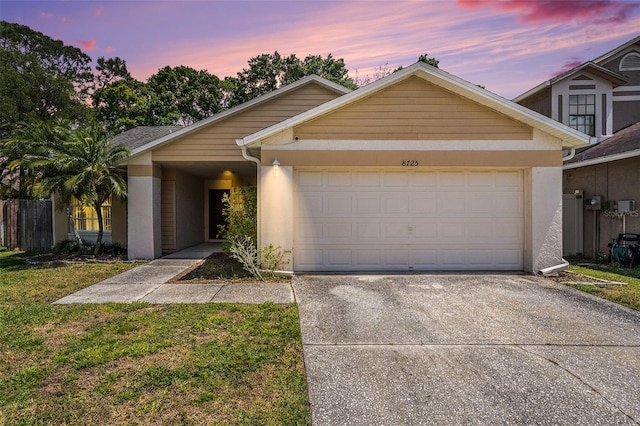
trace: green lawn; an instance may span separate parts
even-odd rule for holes
[[[574,287],[584,291],[612,301],[636,310],[640,310],[640,268],[620,268],[603,264],[591,264],[585,265],[581,262],[577,260],[570,262],[573,264],[569,268],[570,272],[581,274],[610,281],[621,282],[626,283],[626,286],[600,286],[572,285]],[[584,266],[577,266],[578,263]]]
[[[132,267],[128,264],[32,266],[23,263],[27,255],[5,251],[0,253],[0,362],[0,424],[67,424],[71,425],[138,424],[310,424],[310,419],[297,308],[293,304],[284,306],[272,304],[254,305],[224,304],[179,305],[117,304],[93,305],[51,305],[53,300]]]

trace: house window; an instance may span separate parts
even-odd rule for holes
[[[97,215],[93,206],[85,206],[77,199],[73,198],[72,200],[71,209],[74,227],[78,231],[98,231],[98,220]],[[111,231],[111,200],[107,200],[102,207],[103,225],[105,231]]]
[[[577,130],[592,136],[595,136],[595,97],[594,93],[589,95],[569,95],[569,126]]]
[[[632,52],[628,54],[621,60],[619,68],[620,71],[625,71],[640,70],[640,53]]]

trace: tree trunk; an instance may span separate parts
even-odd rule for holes
[[[94,208],[96,212],[98,221],[98,232],[95,246],[93,255],[99,254],[101,247],[102,243],[103,231],[103,219],[101,207],[101,203],[95,203]]]

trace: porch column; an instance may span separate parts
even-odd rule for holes
[[[141,164],[128,164],[128,210],[127,214],[128,246],[128,259],[153,259],[161,256],[161,217],[160,213],[161,199],[161,167],[153,164],[150,158],[135,158],[136,162]]]

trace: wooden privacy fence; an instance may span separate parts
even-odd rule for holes
[[[0,246],[5,246],[11,250],[42,251],[50,250],[53,245],[52,212],[52,202],[49,200],[24,200],[13,199],[9,200],[0,200]]]

